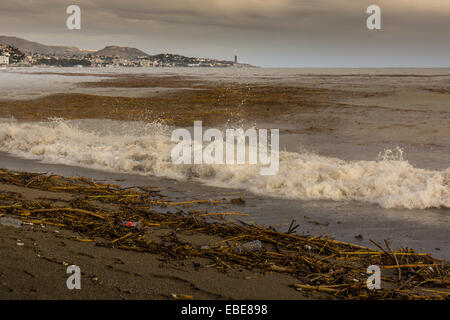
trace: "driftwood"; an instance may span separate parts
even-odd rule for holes
[[[24,201],[18,194],[0,191],[0,215],[16,216],[26,223],[56,226],[74,231],[80,235],[72,239],[82,242],[95,242],[98,246],[160,254],[168,263],[198,257],[210,259],[212,264],[206,265],[227,273],[232,268],[245,268],[261,272],[277,272],[290,275],[298,279],[298,283],[293,283],[293,289],[304,292],[325,294],[331,298],[348,299],[449,299],[450,273],[449,262],[435,259],[427,253],[416,253],[408,248],[393,250],[387,241],[386,248],[374,241],[379,250],[318,236],[303,236],[293,233],[298,226],[293,221],[285,234],[272,228],[236,221],[225,220],[225,217],[233,218],[238,212],[217,213],[198,211],[185,211],[184,206],[202,202],[213,206],[224,201],[198,200],[188,200],[181,202],[171,202],[154,187],[121,188],[117,185],[97,183],[87,178],[68,178],[52,175],[22,173],[0,170],[0,183],[48,191],[69,193],[76,196],[66,207],[58,207],[52,200]],[[178,238],[176,232],[184,232],[214,236],[223,239],[212,245],[199,247]],[[371,265],[378,265],[383,271],[382,280],[386,285],[380,290],[368,290],[366,283],[367,279],[366,268]],[[236,253],[233,249],[242,244],[254,240],[260,240],[264,248],[252,252]],[[164,241],[145,240],[145,235],[156,228],[170,229],[174,232],[162,236]],[[124,226],[122,221],[139,221],[143,227],[140,231]],[[178,206],[176,212],[161,213],[161,208]],[[117,210],[105,209],[116,206]],[[103,202],[105,206],[95,205]]]

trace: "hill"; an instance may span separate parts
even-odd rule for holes
[[[8,45],[19,49],[20,51],[28,53],[37,53],[41,54],[58,56],[69,55],[83,55],[86,53],[75,47],[61,46],[49,46],[19,38],[18,37],[0,36],[0,45]]]
[[[34,54],[40,55],[33,64],[45,64],[59,66],[86,65],[87,66],[106,66],[115,65],[133,67],[146,67],[150,66],[167,67],[230,67],[234,66],[243,67],[252,67],[251,65],[238,63],[238,64],[231,61],[222,61],[215,59],[208,58],[186,57],[181,55],[165,53],[165,54],[150,55],[136,48],[110,45],[98,51],[92,50],[82,49],[72,46],[51,46],[15,37],[0,35],[0,47],[6,47],[10,46],[18,49],[14,63],[22,61],[25,55]],[[119,57],[129,61],[115,61],[114,57]]]
[[[134,48],[127,47],[113,46],[107,46],[103,49],[93,53],[93,55],[99,56],[120,57],[129,59],[133,58],[142,57],[146,57],[150,56],[146,53],[138,49]]]

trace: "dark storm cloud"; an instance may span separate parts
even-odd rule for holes
[[[228,58],[236,48],[247,62],[266,65],[328,65],[346,66],[359,64],[372,65],[382,64],[400,65],[405,61],[425,65],[430,62],[450,65],[450,1],[444,0],[246,0],[83,0],[76,1],[50,0],[16,0],[0,2],[0,34],[14,35],[51,44],[61,44],[97,48],[113,43],[139,47],[148,51],[176,51],[183,54]],[[371,32],[365,28],[366,8],[375,2],[382,7],[382,31]],[[66,6],[76,4],[82,8],[82,31],[70,32],[65,28]],[[412,60],[402,59],[402,55],[415,56]]]

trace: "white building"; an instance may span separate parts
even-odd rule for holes
[[[9,63],[9,56],[0,55],[0,65],[8,65]]]

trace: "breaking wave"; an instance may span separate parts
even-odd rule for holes
[[[401,153],[386,151],[375,161],[345,161],[337,158],[327,157],[311,153],[280,152],[280,161],[278,174],[271,176],[261,176],[259,165],[176,165],[171,162],[171,149],[175,145],[170,139],[172,129],[159,124],[127,123],[109,120],[94,120],[72,121],[55,120],[50,122],[32,123],[18,123],[14,121],[0,122],[0,150],[18,156],[50,163],[71,165],[109,171],[166,177],[180,180],[193,179],[209,185],[232,188],[243,188],[258,194],[303,199],[322,199],[340,201],[356,200],[377,204],[385,208],[402,208],[417,209],[450,207],[450,167],[441,171],[426,170],[414,167],[402,158]]]

